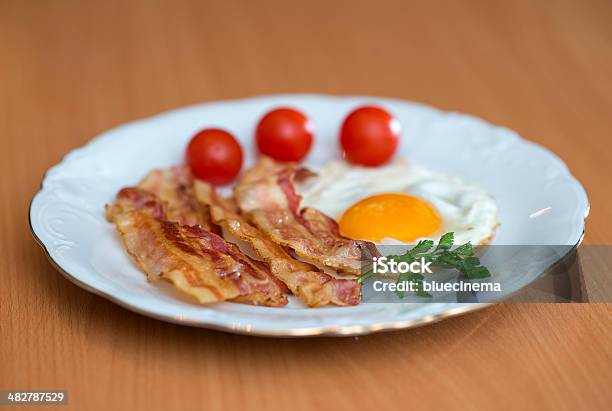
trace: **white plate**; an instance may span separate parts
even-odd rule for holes
[[[165,282],[149,283],[127,256],[112,225],[105,221],[103,205],[110,202],[120,187],[137,183],[150,169],[181,163],[187,141],[198,129],[213,126],[227,128],[243,143],[247,167],[254,161],[252,134],[258,119],[269,109],[280,105],[297,107],[311,118],[316,128],[316,142],[306,162],[317,166],[338,156],[337,133],[342,120],[351,109],[365,103],[377,103],[389,109],[401,122],[404,132],[398,155],[407,157],[433,170],[456,175],[479,184],[497,199],[501,224],[493,244],[564,244],[574,246],[581,241],[589,205],[584,190],[557,156],[537,145],[522,139],[510,130],[494,126],[472,116],[443,112],[423,105],[397,100],[369,97],[336,97],[317,95],[279,95],[196,105],[118,127],[101,134],[84,147],[74,150],[47,172],[40,191],[33,200],[30,209],[30,222],[33,233],[50,258],[67,277],[82,287],[139,313],[171,322],[250,334],[284,336],[327,335],[349,335],[411,327],[480,308],[486,304],[432,303],[363,304],[356,307],[303,308],[294,298],[285,308],[257,307],[232,303],[199,306],[184,298]],[[526,285],[538,276],[522,279],[520,286]]]

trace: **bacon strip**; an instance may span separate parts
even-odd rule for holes
[[[233,245],[228,243],[217,235],[199,226],[187,226],[164,220],[165,216],[163,205],[153,194],[137,188],[131,187],[120,190],[113,205],[107,207],[107,218],[116,225],[127,251],[151,280],[161,277],[170,281],[180,290],[194,297],[201,303],[208,303],[226,300],[232,300],[272,306],[281,306],[286,304],[287,300],[268,269],[260,263],[244,255]]]
[[[193,190],[193,184],[194,180],[188,167],[184,166],[176,166],[166,169],[159,169],[153,170],[139,183],[138,187],[151,193],[158,197],[165,205],[166,216],[169,221],[175,221],[182,225],[198,225],[208,230],[215,231],[216,229],[211,222],[208,210],[203,209],[195,197]]]
[[[195,188],[196,198],[209,207],[213,221],[224,228],[238,239],[249,244],[253,250],[270,268],[272,274],[281,280],[293,293],[299,297],[309,306],[322,306],[330,303],[338,305],[355,305],[359,303],[361,298],[360,285],[355,279],[337,279],[325,273],[321,272],[312,265],[294,259],[280,246],[266,237],[260,231],[231,209],[223,198],[219,197],[211,185],[201,181],[195,181]]]
[[[234,191],[238,204],[249,220],[276,243],[291,248],[299,256],[319,264],[335,269],[341,273],[356,275],[360,273],[362,251],[375,255],[379,254],[374,245],[370,242],[347,239],[339,234],[337,223],[332,219],[316,209],[308,208],[300,210],[301,197],[295,191],[293,180],[304,176],[308,172],[294,164],[285,164],[277,163],[264,156],[256,166],[246,172],[244,176],[235,186]]]

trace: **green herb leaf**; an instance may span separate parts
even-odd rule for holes
[[[424,290],[423,281],[424,278],[423,275],[416,273],[412,273],[412,278],[408,281],[412,281],[415,285],[416,290],[414,291],[417,296],[426,297],[431,297],[431,294],[430,294]]]
[[[411,282],[413,285],[415,295],[423,297],[431,297],[431,294],[425,291],[423,284],[424,276],[418,273],[411,273],[400,273],[396,282],[396,283],[405,282],[403,281]],[[395,291],[396,294],[401,300],[405,295],[404,291]]]
[[[438,250],[449,249],[453,246],[454,242],[454,232],[450,232],[445,234],[440,238],[439,243],[437,247]]]
[[[410,250],[407,252],[413,255],[427,252],[432,248],[434,244],[433,240],[422,240]]]
[[[396,281],[396,284],[398,284],[405,281],[408,281],[408,279],[410,275],[410,273],[400,273]],[[403,299],[405,295],[405,292],[403,291],[397,290],[395,292],[398,297],[398,298]]]
[[[475,267],[466,267],[461,270],[465,277],[469,279],[474,279],[490,277],[491,274],[487,268],[483,266],[479,266]]]
[[[468,257],[473,255],[473,249],[471,243],[468,242],[458,247],[454,250],[454,252],[462,256]]]
[[[464,263],[466,266],[475,267],[480,265],[480,261],[479,258],[473,256],[469,256],[464,259]]]

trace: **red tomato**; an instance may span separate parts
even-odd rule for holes
[[[350,113],[346,118],[341,129],[340,142],[346,157],[351,162],[368,166],[377,166],[386,163],[393,155],[397,148],[401,132],[399,122],[389,113],[381,108],[373,106],[363,106]]]
[[[260,152],[277,160],[286,162],[293,161],[295,162],[300,161],[306,156],[313,142],[314,129],[308,118],[298,111],[288,108],[278,108],[267,113],[260,121],[256,129],[256,140],[257,146]]]
[[[243,158],[242,148],[236,139],[229,133],[223,130],[217,129],[205,129],[196,134],[189,143],[186,152],[186,160],[192,171],[195,177],[217,185],[227,184],[237,176],[241,169]]]

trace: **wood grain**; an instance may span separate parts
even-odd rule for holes
[[[608,1],[388,1],[367,2],[193,1],[0,1],[0,254],[0,389],[67,389],[72,409],[233,409],[392,408],[609,409],[612,402],[612,306],[604,304],[506,304],[423,328],[357,338],[294,340],[251,338],[162,323],[131,313],[76,287],[58,275],[29,234],[26,210],[45,170],[71,150],[107,128],[171,108],[203,101],[285,92],[385,95],[424,102],[446,109],[472,113],[510,128],[558,153],[586,187],[592,205],[585,244],[610,244],[612,236],[610,121],[612,109],[612,3]]]

